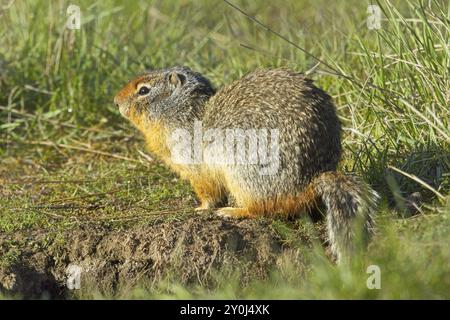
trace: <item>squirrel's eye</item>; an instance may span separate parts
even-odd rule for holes
[[[148,87],[144,86],[142,86],[139,90],[138,94],[141,95],[145,95],[149,93],[150,91],[150,89]]]

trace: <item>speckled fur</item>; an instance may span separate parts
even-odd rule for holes
[[[335,172],[341,153],[340,133],[341,127],[331,98],[303,75],[287,69],[257,70],[222,88],[216,92],[207,79],[185,67],[174,67],[167,69],[151,71],[133,80],[116,95],[115,102],[123,114],[143,132],[150,150],[159,156],[172,169],[190,181],[202,204],[199,209],[214,208],[225,203],[227,198],[232,198],[237,206],[219,209],[219,213],[226,216],[251,217],[262,215],[295,215],[313,209],[323,202],[327,209],[327,226],[332,252],[337,260],[341,260],[353,252],[353,240],[355,236],[355,221],[362,217],[365,231],[370,232],[377,194],[357,178]],[[174,164],[169,156],[168,135],[176,128],[192,129],[195,121],[202,121],[203,129],[279,129],[280,165],[276,175],[259,175],[261,167],[257,164],[223,165],[195,164],[187,165]],[[152,89],[146,97],[140,97],[137,92],[142,83]]]

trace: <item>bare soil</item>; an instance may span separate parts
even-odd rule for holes
[[[38,231],[26,234],[0,235],[0,256],[11,257],[8,264],[0,265],[0,291],[26,298],[69,298],[81,292],[96,291],[103,295],[115,296],[123,290],[131,289],[142,284],[152,285],[170,275],[185,284],[196,283],[206,286],[213,284],[215,272],[238,272],[240,280],[244,283],[251,278],[264,278],[282,259],[300,257],[285,245],[267,221],[261,219],[255,220],[236,220],[219,218],[213,214],[198,214],[182,219],[173,218],[158,222],[121,228],[113,228],[107,225],[89,223],[75,227],[56,236],[49,236],[47,232]],[[81,289],[72,291],[67,288],[68,268],[71,264],[80,267]],[[297,263],[302,266],[302,260]]]

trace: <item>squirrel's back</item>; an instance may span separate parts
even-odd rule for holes
[[[249,129],[277,129],[279,134],[280,158],[280,170],[278,174],[286,178],[280,179],[291,192],[296,187],[303,187],[308,184],[313,177],[321,172],[335,170],[341,154],[340,132],[341,128],[334,106],[329,95],[315,86],[310,79],[299,73],[286,69],[276,69],[272,70],[257,70],[222,88],[207,102],[203,119],[203,125],[205,129],[211,128],[226,129],[232,128]],[[277,186],[272,185],[267,187],[272,189]]]

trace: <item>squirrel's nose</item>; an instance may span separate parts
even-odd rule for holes
[[[118,108],[119,104],[119,101],[120,103],[119,98],[117,95],[114,97],[114,103]]]

